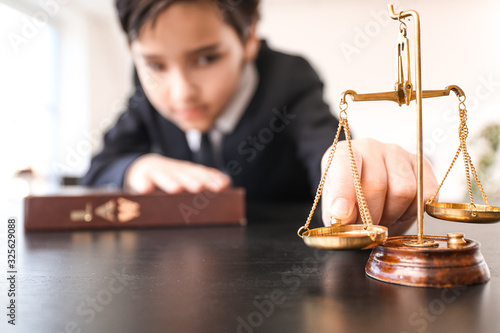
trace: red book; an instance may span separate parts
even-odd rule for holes
[[[83,189],[51,195],[32,195],[25,198],[24,203],[24,226],[26,231],[59,230],[102,229],[158,227],[220,225],[246,225],[245,208],[245,191],[241,188],[230,188],[219,193],[204,192],[197,194],[184,193],[176,194],[167,194],[159,191],[143,195],[137,195],[124,192]]]

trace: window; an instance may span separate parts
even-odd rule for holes
[[[0,72],[0,152],[2,159],[0,166],[0,184],[7,181],[17,172],[24,169],[32,169],[36,175],[48,176],[51,172],[50,164],[56,154],[57,126],[58,68],[57,64],[58,56],[58,37],[55,29],[45,21],[43,16],[31,15],[9,6],[0,3]]]

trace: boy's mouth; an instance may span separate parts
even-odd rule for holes
[[[174,114],[180,119],[186,121],[190,121],[197,120],[206,116],[208,109],[207,107],[202,106],[196,107],[181,108],[175,109]]]

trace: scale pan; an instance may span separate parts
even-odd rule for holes
[[[491,223],[500,221],[500,208],[498,207],[483,205],[475,205],[475,211],[470,209],[471,205],[468,203],[432,203],[430,204],[426,204],[426,212],[431,216],[440,219],[457,222],[476,223]]]
[[[388,231],[386,227],[376,225],[366,228],[362,225],[347,225],[333,224],[332,226],[312,229],[304,232],[303,239],[306,245],[314,248],[336,250],[350,250],[369,249],[384,242],[388,236]]]

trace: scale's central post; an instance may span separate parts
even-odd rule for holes
[[[397,20],[401,20],[407,17],[413,17],[415,26],[415,60],[416,82],[416,102],[417,124],[417,137],[416,141],[417,147],[417,182],[418,186],[417,193],[418,210],[417,212],[418,236],[416,242],[409,241],[407,245],[424,246],[428,245],[433,246],[434,242],[432,241],[424,241],[423,232],[423,216],[424,212],[423,191],[423,148],[422,125],[422,92],[421,59],[420,24],[420,19],[418,13],[414,11],[408,11],[395,14],[393,5],[389,5],[388,7],[390,18]],[[409,62],[408,58],[408,73],[410,73]],[[409,56],[409,51],[407,53]]]

